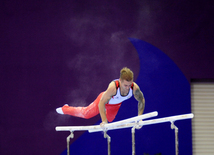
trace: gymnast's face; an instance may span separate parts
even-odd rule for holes
[[[127,93],[129,92],[129,88],[130,89],[133,82],[134,81],[130,81],[122,80],[120,78],[120,84],[121,92],[125,94],[122,95],[127,95]]]

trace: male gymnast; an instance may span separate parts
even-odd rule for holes
[[[129,99],[133,94],[135,98],[138,102],[138,115],[142,115],[144,110],[145,104],[145,100],[144,96],[139,87],[133,80],[134,74],[129,68],[125,67],[121,69],[120,74],[120,78],[111,82],[108,87],[107,90],[99,94],[95,101],[86,107],[76,107],[68,106],[67,104],[62,107],[56,109],[57,113],[62,114],[66,114],[70,115],[87,119],[91,118],[99,114],[100,114],[102,121],[100,125],[103,127],[106,123],[111,122],[112,122],[117,114],[120,107],[123,101]]]

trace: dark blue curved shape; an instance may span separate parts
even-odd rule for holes
[[[189,113],[191,112],[190,99],[190,86],[187,80],[183,74],[173,61],[165,54],[157,48],[150,44],[144,41],[132,38],[130,40],[138,52],[140,61],[140,71],[136,82],[140,87],[143,92],[146,99],[145,113],[154,111],[158,111],[158,118]],[[170,123],[163,123],[161,124],[151,125],[142,127],[142,129],[136,131],[136,154],[144,154],[142,153],[155,154],[159,153],[166,154],[175,154],[174,130],[170,129]],[[102,133],[91,133],[85,132],[82,136],[71,145],[70,148],[72,155],[78,155],[82,154],[93,155],[107,154],[107,142]],[[126,155],[130,155],[132,150],[131,139],[131,128],[127,129],[117,130],[107,132],[112,137],[111,150],[112,155],[121,154]],[[175,124],[179,129],[179,150],[180,154],[185,154],[192,155],[191,124],[191,120],[176,121]],[[115,120],[116,121],[127,118],[132,117],[137,115],[137,104],[136,99],[132,98],[124,102]],[[62,154],[66,154],[66,149]]]
[[[137,81],[136,81],[139,85],[144,93],[146,99],[146,103],[145,112],[148,112],[157,110],[159,114],[158,113],[158,117],[164,117],[176,115],[189,113],[191,112],[190,95],[190,85],[188,81],[184,75],[173,61],[165,54],[157,48],[150,44],[144,41],[136,39],[130,38],[130,40],[136,49],[139,55],[140,63],[140,72]],[[137,147],[138,152],[147,152],[153,154],[160,152],[163,154],[174,154],[175,150],[174,137],[174,132],[170,128],[170,123],[162,123],[164,124],[152,125],[144,127],[142,134],[145,134],[142,137],[137,139],[136,143],[141,142],[142,146]],[[179,148],[180,154],[192,154],[191,120],[187,120],[183,121],[179,121],[175,123],[179,129]],[[142,142],[141,138],[144,140]]]

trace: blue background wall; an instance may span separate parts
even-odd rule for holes
[[[58,125],[87,125],[99,123],[99,116],[86,120],[69,116],[63,116],[56,114],[55,109],[65,103],[75,106],[85,106],[92,102],[99,93],[107,88],[108,83],[119,76],[119,70],[125,66],[131,68],[135,74],[135,80],[140,86],[146,97],[146,108],[144,112],[159,111],[159,117],[181,114],[190,112],[190,100],[189,83],[191,79],[214,79],[214,57],[213,22],[212,18],[214,3],[207,1],[148,1],[118,1],[114,2],[104,1],[20,1],[7,0],[9,1],[1,1],[0,10],[1,23],[0,60],[1,95],[0,100],[0,154],[61,154],[66,148],[65,138],[70,133],[66,132],[56,132],[54,128]],[[137,132],[137,154],[149,153],[154,154],[160,152],[164,154],[174,154],[174,134],[167,123],[151,126],[147,126]],[[86,148],[87,152],[93,154],[100,151],[106,151],[106,141],[101,133],[91,134],[77,132],[71,146],[78,152],[82,148]],[[112,131],[108,133],[112,136],[112,154],[118,154],[119,148],[127,148],[126,154],[130,154],[131,146],[131,138],[130,129],[122,131]],[[191,154],[191,126],[190,121],[176,122],[179,127],[180,148],[182,154]],[[123,104],[116,120],[122,119],[136,115],[137,107],[134,98]],[[120,138],[125,135],[129,136],[125,142]],[[81,143],[90,136],[91,139]]]

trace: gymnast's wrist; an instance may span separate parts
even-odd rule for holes
[[[107,121],[102,121],[102,124],[107,124],[109,122]]]

